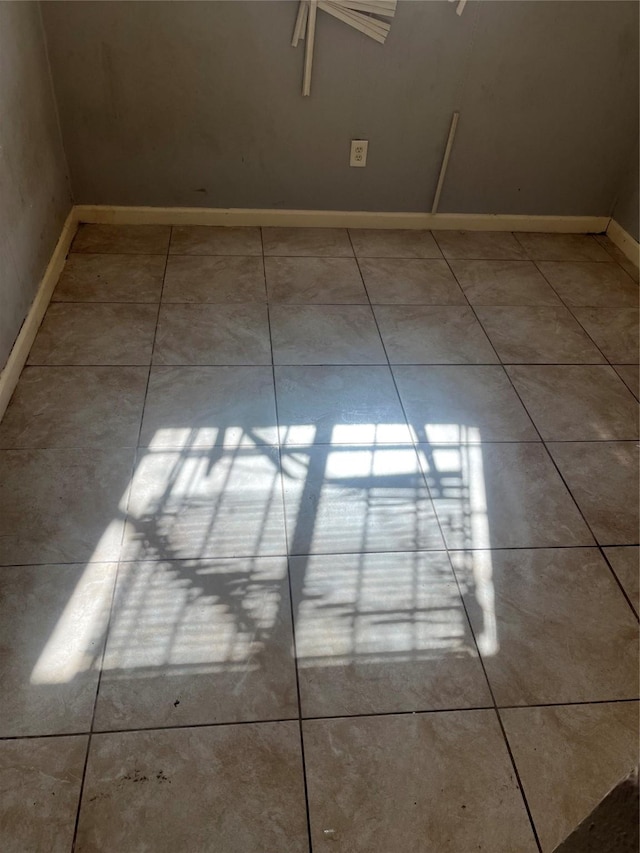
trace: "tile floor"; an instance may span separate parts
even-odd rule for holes
[[[550,853],[637,760],[638,514],[638,273],[605,237],[566,235],[268,228],[82,226],[0,430],[0,821],[3,853],[123,851],[258,853],[335,850],[350,853]]]

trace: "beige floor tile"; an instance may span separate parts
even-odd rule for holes
[[[535,260],[554,261],[585,261],[614,262],[609,254],[598,244],[593,235],[525,232],[518,232],[515,237],[524,248],[528,256]]]
[[[542,846],[543,853],[550,853],[584,820],[606,795],[637,763],[638,705],[634,703],[624,703],[503,710],[501,715]]]
[[[431,232],[422,230],[384,229],[349,229],[349,234],[357,257],[382,258],[441,258],[442,254]]]
[[[277,452],[273,447],[233,449],[214,448],[140,451],[132,484],[124,546],[125,559],[190,559],[237,556],[281,555],[286,554],[280,473]]]
[[[0,824],[2,828],[2,853],[22,853],[45,850],[49,853],[68,853],[72,846],[87,743],[87,737],[63,737],[8,741],[0,743]]]
[[[477,307],[477,316],[503,363],[602,363],[606,360],[566,307],[526,307],[518,306],[500,307]]]
[[[27,363],[39,365],[148,365],[150,361],[159,306],[150,304],[128,304],[122,303],[96,304],[53,303],[48,309],[31,350]]]
[[[374,310],[385,347],[391,363],[400,364],[435,364],[496,363],[498,359],[489,341],[470,308],[463,306],[376,306]]]
[[[338,303],[353,304],[368,304],[368,299],[355,258],[281,257],[266,257],[264,261],[269,299],[275,302],[313,304],[334,304]]]
[[[435,238],[445,257],[451,259],[517,260],[527,258],[525,253],[513,234],[506,232],[474,231],[444,231],[435,231]]]
[[[583,262],[542,262],[537,264],[543,274],[566,304],[572,307],[586,306],[611,308],[616,307],[637,308],[639,295],[638,284],[620,267],[614,263],[606,264]]]
[[[165,304],[161,305],[153,357],[153,365],[266,365],[271,363],[271,355],[267,309],[265,305],[248,303],[232,304]]]
[[[303,724],[313,850],[325,847],[350,853],[423,853],[428,850],[440,853],[460,853],[481,848],[492,853],[534,853],[536,845],[504,742],[493,711],[476,710],[444,713],[310,721]]]
[[[617,373],[632,392],[637,398],[640,398],[640,366],[636,365],[623,365],[616,364],[612,365]]]
[[[178,448],[223,446],[228,447],[278,443],[272,367],[179,367],[155,367],[151,369],[139,444],[145,446]]]
[[[595,235],[596,240],[627,273],[637,282],[640,280],[640,272],[637,265],[632,262],[613,242],[606,234]]]
[[[451,267],[467,298],[472,305],[477,306],[487,305],[554,306],[561,304],[559,298],[541,274],[533,262],[514,260],[452,260]]]
[[[137,443],[149,369],[145,367],[26,367],[22,374],[9,406],[0,425],[0,448],[107,447],[135,447]]]
[[[603,365],[514,365],[507,367],[507,371],[531,417],[545,440],[564,441],[630,439],[638,438],[638,403],[611,367]]]
[[[332,555],[290,558],[302,716],[330,716],[491,706],[492,701],[446,552]]]
[[[132,470],[133,454],[132,450],[106,450],[93,448],[85,450],[73,449],[19,450],[0,451],[0,565],[115,560],[119,555],[127,493]]]
[[[294,554],[430,550],[443,548],[443,544],[427,489],[413,447],[373,449],[365,447],[312,447],[304,449],[289,448],[283,452],[282,464],[289,553]]]
[[[285,722],[94,735],[92,738],[75,849],[79,853],[149,849],[157,853],[172,853],[176,850],[193,851],[218,850],[227,853],[263,853],[270,850],[285,853],[308,853],[308,844],[298,722]]]
[[[324,444],[363,444],[410,443],[412,438],[404,416],[390,370],[387,366],[335,366],[276,367],[275,371],[279,421],[280,441],[287,445]]]
[[[300,256],[323,257],[353,257],[353,252],[347,230],[343,228],[283,227],[262,227],[262,237],[265,256]]]
[[[438,366],[394,366],[393,371],[408,421],[418,441],[430,441],[436,443],[463,443],[485,441],[537,441],[539,437],[502,367],[497,365],[442,365]]]
[[[639,539],[638,494],[638,461],[637,444],[633,442],[607,442],[603,443],[550,443],[549,449],[577,503],[584,514],[599,543],[603,545],[637,544]]]
[[[159,302],[166,260],[163,255],[99,254],[70,254],[52,298],[53,302]]]
[[[517,705],[631,699],[638,697],[638,624],[597,548],[557,548],[551,549],[453,552],[452,559],[497,705]]]
[[[154,254],[165,255],[168,250],[171,227],[162,225],[122,225],[100,224],[80,224],[72,246],[71,252],[130,254]]]
[[[176,226],[172,229],[170,253],[181,255],[219,255],[224,256],[237,255],[260,256],[262,252],[262,247],[259,227],[201,226]]]
[[[418,445],[420,460],[424,470],[448,547],[457,549],[516,548],[593,545],[593,540],[572,499],[541,443],[512,443],[435,447],[425,444]]]
[[[293,306],[275,304],[271,306],[270,317],[274,364],[320,365],[339,364],[386,364],[386,358],[371,308],[367,305],[333,306],[329,305]]]
[[[168,259],[162,295],[163,302],[205,303],[266,302],[266,293],[262,258],[233,256],[228,257],[177,255],[171,255]]]
[[[193,725],[275,719],[297,719],[298,711],[286,557],[228,560],[121,563],[104,662],[94,726],[97,730]]]
[[[447,263],[443,259],[424,260],[420,259],[372,258],[362,258],[359,263],[367,290],[372,303],[383,304],[412,304],[447,305],[466,304],[466,300]]]
[[[640,548],[632,546],[628,547],[613,547],[604,549],[605,554],[624,589],[635,608],[637,614],[640,614]]]
[[[105,634],[107,627],[116,572],[116,563],[79,564],[6,567],[0,570],[2,593],[0,601],[0,645],[3,651],[0,667],[0,677],[3,687],[0,697],[0,737],[9,737],[88,732],[91,724]]]
[[[600,307],[593,308],[585,307],[578,307],[573,309],[573,313],[606,357],[613,362],[637,364],[640,355],[639,320],[638,310],[633,308],[625,309],[611,309]]]

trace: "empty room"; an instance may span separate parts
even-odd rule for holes
[[[638,853],[639,377],[639,12],[638,0],[0,0],[0,853]]]

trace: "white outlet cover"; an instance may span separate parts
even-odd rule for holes
[[[366,165],[368,149],[368,140],[357,139],[351,141],[350,158],[349,166],[353,167],[365,167]]]

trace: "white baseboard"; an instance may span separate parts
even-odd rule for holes
[[[634,238],[613,219],[611,219],[605,233],[611,240],[636,267],[640,266],[640,243]]]
[[[78,224],[75,208],[68,215],[55,248],[39,286],[32,304],[11,351],[7,362],[0,375],[0,421],[8,405],[28,356],[62,270]]]
[[[607,229],[610,217],[574,216],[538,216],[516,215],[379,212],[305,210],[237,209],[79,205],[75,209],[79,222],[110,224],[133,224],[259,226],[382,228],[449,230],[526,231],[566,233],[601,233]]]

